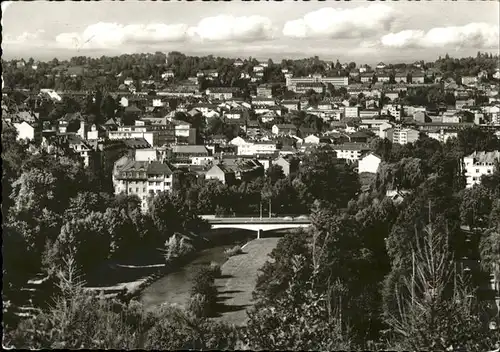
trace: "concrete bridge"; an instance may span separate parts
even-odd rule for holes
[[[308,216],[304,215],[297,216],[271,217],[218,217],[214,215],[202,215],[201,217],[210,224],[212,229],[220,229],[224,228],[239,229],[257,231],[257,238],[260,238],[262,231],[268,231],[293,228],[306,227],[310,226],[311,222]]]

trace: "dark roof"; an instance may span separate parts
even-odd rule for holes
[[[125,145],[127,148],[132,149],[136,149],[151,148],[150,144],[143,138],[133,138],[129,139],[123,139],[121,140]]]
[[[130,171],[146,171],[147,174],[166,175],[171,175],[173,172],[171,167],[167,164],[162,163],[155,161],[150,162],[146,161],[130,161],[119,170],[123,172]]]
[[[117,125],[117,124],[114,118],[111,118],[107,120],[104,125]]]
[[[142,112],[142,110],[138,108],[138,107],[134,105],[131,105],[125,108],[125,112],[129,112],[130,114],[130,112],[134,113],[138,112],[136,113]]]

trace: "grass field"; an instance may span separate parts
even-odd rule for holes
[[[222,277],[215,280],[219,292],[218,301],[219,305],[218,314],[214,319],[223,321],[230,324],[241,325],[245,324],[247,317],[246,310],[252,306],[252,293],[255,287],[258,271],[268,259],[268,255],[276,246],[279,238],[275,238],[267,238],[257,239],[247,243],[243,249],[243,254],[237,255],[229,258],[222,266]]]

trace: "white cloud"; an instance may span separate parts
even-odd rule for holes
[[[204,18],[194,28],[184,24],[165,24],[161,23],[124,25],[116,23],[101,22],[90,25],[81,33],[74,32],[62,33],[56,36],[56,43],[59,47],[85,49],[106,49],[119,47],[128,44],[147,43],[149,44],[184,41],[192,39],[214,41],[229,40],[242,41],[264,39],[271,38],[273,29],[271,21],[267,18],[259,16],[239,17],[220,15],[220,16]]]
[[[461,48],[495,48],[499,46],[499,26],[485,23],[471,23],[463,26],[454,26],[437,28],[433,28],[426,32],[421,30],[405,30],[400,32],[387,34],[382,37],[380,41],[383,46],[397,48],[434,48],[447,46]]]
[[[107,48],[120,46],[129,43],[146,43],[169,42],[181,41],[187,38],[187,34],[188,26],[183,24],[174,24],[170,25],[159,23],[144,25],[137,24],[125,25],[114,23],[108,23],[100,22],[89,26],[81,33],[72,32],[70,33],[62,33],[56,36],[56,41],[60,46],[67,47],[75,47],[93,49],[100,48],[104,49]]]
[[[286,22],[283,29],[283,35],[296,38],[322,37],[331,38],[356,38],[375,35],[390,28],[391,24],[396,20],[397,13],[394,9],[386,5],[380,4],[375,4],[370,6],[348,9],[324,8],[307,14],[302,18]]]
[[[28,43],[35,40],[39,40],[41,35],[46,32],[42,29],[40,29],[35,32],[24,32],[21,34],[17,36],[13,36],[9,34],[6,34],[3,40],[4,44],[11,44],[16,45]]]
[[[262,16],[248,16],[236,17],[228,15],[221,15],[202,19],[196,26],[189,29],[189,36],[203,40],[218,41],[226,40],[243,41],[260,40],[272,38],[274,29],[270,19]]]

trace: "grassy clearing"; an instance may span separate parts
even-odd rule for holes
[[[219,304],[219,316],[214,319],[224,321],[230,324],[241,325],[245,323],[247,318],[246,309],[252,305],[252,293],[255,287],[258,271],[269,258],[268,255],[276,246],[279,238],[264,238],[249,242],[244,248],[242,255],[232,256],[222,265],[222,277],[215,280],[219,294],[218,298]]]

